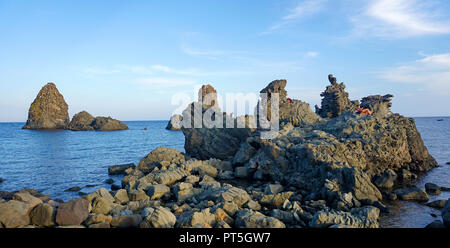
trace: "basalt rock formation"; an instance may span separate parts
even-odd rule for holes
[[[328,78],[331,85],[327,86],[326,90],[321,93],[322,98],[321,107],[316,106],[316,113],[324,118],[332,118],[336,117],[340,115],[345,111],[351,111],[355,110],[358,103],[357,101],[350,101],[348,93],[345,90],[346,87],[344,83],[337,83],[337,80],[331,73]]]
[[[63,97],[60,93],[56,87],[55,83],[48,83],[42,88],[33,102],[30,107],[28,115],[28,119],[23,129],[66,129],[70,121],[68,113],[68,106]]]
[[[400,174],[427,171],[438,165],[424,145],[413,119],[390,112],[392,95],[378,96],[380,95],[369,96],[362,99],[362,106],[374,112],[372,116],[353,113],[359,102],[349,100],[344,83],[338,84],[331,74],[328,79],[331,83],[322,95],[322,107],[317,111],[317,115],[305,104],[297,100],[287,100],[286,80],[277,80],[270,83],[261,93],[267,93],[269,100],[275,92],[279,94],[280,108],[279,115],[281,129],[275,139],[262,139],[260,135],[262,130],[257,129],[238,136],[231,136],[228,129],[192,128],[183,130],[186,140],[186,155],[202,160],[215,159],[230,161],[235,168],[233,176],[281,182],[285,187],[294,187],[301,191],[304,198],[310,201],[323,200],[329,208],[344,212],[367,203],[381,204],[383,188],[378,188],[372,183],[387,170]]]
[[[252,116],[233,118],[221,111],[217,104],[206,103],[200,100],[189,105],[183,114],[184,123],[182,130],[186,139],[186,154],[172,148],[159,147],[142,159],[137,167],[130,166],[120,172],[126,174],[122,181],[122,188],[109,192],[104,188],[66,203],[59,204],[35,192],[29,191],[0,194],[0,227],[43,227],[63,225],[74,227],[105,228],[114,227],[169,228],[173,227],[216,228],[282,228],[286,227],[341,228],[377,228],[380,212],[387,211],[387,207],[383,205],[383,199],[426,200],[428,196],[426,192],[417,188],[397,189],[390,192],[384,190],[397,184],[399,179],[404,180],[415,177],[412,172],[428,171],[438,165],[425,147],[413,120],[389,111],[391,94],[383,97],[372,96],[362,99],[362,103],[374,112],[372,116],[357,114],[349,110],[340,111],[322,118],[305,107],[304,111],[290,111],[288,106],[295,107],[296,100],[288,101],[279,111],[292,114],[287,120],[280,118],[281,129],[274,139],[261,139],[261,129],[248,126],[256,118]],[[193,127],[196,121],[208,125],[222,119],[245,123],[244,128]],[[443,225],[450,226],[450,204],[448,200],[442,210]],[[280,92],[283,97],[285,82],[279,81],[270,85],[270,93]],[[191,114],[196,112],[208,116],[206,120]],[[244,184],[236,179],[248,179]]]
[[[288,99],[287,95],[287,91],[285,89],[287,82],[286,80],[276,80],[271,82],[268,86],[261,90],[260,93],[267,94],[266,115],[267,120],[271,120],[272,116],[271,105],[273,94],[278,94],[279,104],[279,110],[278,117],[282,125],[289,123],[295,126],[302,126],[318,122],[322,119],[312,111],[309,104],[296,99]],[[258,114],[259,112],[261,103],[259,102],[256,108]]]
[[[93,123],[92,122],[92,127],[97,131],[109,131],[124,130],[128,129],[128,126],[120,121],[112,118],[110,117],[96,117]]]
[[[124,130],[128,129],[127,125],[118,120],[116,120],[110,117],[94,117],[85,111],[83,111],[74,115],[68,127],[71,131],[107,131]]]
[[[181,115],[175,114],[170,119],[166,127],[167,130],[171,130],[176,131],[181,130],[182,123],[183,117]]]
[[[95,129],[92,127],[92,123],[93,123],[95,119],[92,115],[85,111],[82,111],[82,112],[75,114],[72,119],[68,127],[70,130],[75,131],[92,131]]]
[[[181,129],[185,137],[185,149],[187,154],[191,157],[200,159],[215,158],[224,159],[233,156],[238,150],[240,145],[255,129],[250,127],[248,117],[243,116],[238,118],[234,118],[221,111],[217,103],[217,92],[211,85],[204,85],[199,91],[199,97],[198,102],[191,103],[183,112],[183,125]],[[232,127],[236,127],[239,122],[246,128],[224,128],[227,124],[225,123],[231,123]]]

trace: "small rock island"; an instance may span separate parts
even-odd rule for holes
[[[68,112],[68,105],[65,101],[63,95],[59,92],[54,83],[48,82],[40,91],[30,107],[26,124],[22,129],[33,129],[37,130],[42,129],[52,130],[61,129],[68,129],[74,131],[107,131],[124,130],[128,129],[127,125],[118,120],[108,117],[94,117],[87,112],[83,111],[77,114],[70,120]]]
[[[70,121],[68,110],[68,104],[66,103],[64,98],[57,89],[55,83],[49,82],[42,88],[33,102],[29,108],[28,119],[23,129],[66,129]]]
[[[94,117],[86,111],[83,111],[74,115],[68,127],[71,131],[105,131],[124,130],[128,129],[127,125],[118,120],[116,120],[110,117]]]

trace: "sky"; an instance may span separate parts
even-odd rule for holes
[[[371,94],[394,94],[392,111],[408,116],[450,116],[450,1],[444,0],[277,0],[244,1],[240,0],[136,1],[50,1],[0,0],[0,122],[26,121],[29,106],[43,85],[50,81],[55,83],[69,105],[69,116],[85,110],[96,116],[110,116],[122,120],[167,120],[180,106],[171,100],[175,94],[187,93],[194,99],[195,88],[203,84],[212,84],[220,94],[233,93],[257,93],[274,79],[287,79],[288,97],[308,102],[314,110],[314,104],[320,104],[320,94],[329,83],[327,78],[330,73],[346,84],[351,99],[355,100]]]

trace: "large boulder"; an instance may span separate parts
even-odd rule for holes
[[[380,211],[379,208],[371,207],[364,207],[359,209],[355,208],[351,212],[335,211],[337,210],[325,211],[327,210],[317,212],[314,216],[309,225],[316,228],[325,228],[330,227],[334,225],[344,225],[348,227],[361,228],[379,228],[378,219]]]
[[[92,124],[93,129],[96,131],[110,131],[123,130],[127,130],[128,128],[128,126],[120,121],[112,118],[110,117],[96,117]]]
[[[237,212],[235,220],[235,227],[240,228],[284,228],[286,227],[284,223],[279,220],[275,218],[266,216],[260,212],[247,209],[245,209],[238,212]]]
[[[73,131],[107,131],[124,130],[128,129],[127,125],[118,120],[114,119],[110,117],[94,117],[86,111],[81,112],[74,115],[71,122],[69,123],[68,128]]]
[[[16,200],[11,200],[7,202],[0,203],[0,223],[6,228],[13,228],[25,226],[30,223],[30,219],[29,215],[31,211],[35,206],[33,204]]]
[[[34,225],[43,227],[47,227],[55,225],[55,215],[56,211],[55,210],[50,204],[44,203],[37,206],[32,210],[30,214],[31,222]]]
[[[141,224],[141,227],[165,228],[173,228],[177,220],[174,214],[167,208],[162,207],[158,207],[148,216],[146,218]]]
[[[175,114],[170,119],[166,127],[167,130],[171,130],[176,131],[181,130],[182,123],[183,117],[181,115]]]
[[[374,182],[377,187],[382,188],[388,189],[393,187],[397,179],[397,175],[392,169],[388,169],[378,177],[376,179]]]
[[[33,102],[30,107],[28,115],[28,119],[23,129],[66,129],[70,121],[68,113],[68,105],[65,101],[63,96],[59,92],[54,83],[48,83],[42,88]]]
[[[414,187],[398,189],[393,192],[401,199],[407,201],[412,201],[427,202],[429,199],[429,197],[427,193],[423,190],[414,186]]]
[[[133,169],[136,167],[133,163],[129,163],[127,164],[116,165],[110,166],[108,168],[108,174],[111,175],[115,175],[126,174],[126,170],[130,168]]]
[[[58,208],[56,216],[56,224],[63,226],[67,226],[80,225],[88,217],[90,205],[89,201],[81,198],[77,198],[65,203],[61,203]]]
[[[149,173],[155,168],[167,167],[171,164],[180,164],[185,161],[185,157],[179,150],[172,148],[163,147],[159,147],[154,150],[150,152],[147,156],[141,159],[136,169],[141,171],[145,173]]]
[[[95,119],[92,115],[85,111],[82,111],[82,112],[75,114],[72,119],[70,123],[68,128],[73,131],[93,131],[94,129],[92,125]]]

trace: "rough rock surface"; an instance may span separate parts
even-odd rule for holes
[[[94,117],[86,111],[83,111],[74,115],[68,127],[71,131],[109,131],[124,130],[128,129],[127,125],[118,120],[114,119],[110,117]]]
[[[93,129],[96,131],[109,131],[124,130],[128,129],[128,126],[120,121],[112,118],[110,117],[96,117],[92,124]]]
[[[48,203],[44,203],[35,207],[30,214],[31,222],[33,224],[37,226],[45,227],[49,227],[55,225],[54,220],[55,216],[55,212],[53,207],[49,204]]]
[[[28,203],[23,202],[15,200],[11,200],[7,202],[0,203],[0,223],[6,228],[12,228],[27,226],[30,222],[29,214],[34,206]]]
[[[322,99],[321,108],[316,107],[316,113],[324,118],[332,118],[336,117],[340,115],[345,111],[352,111],[356,109],[357,102],[350,101],[348,93],[345,90],[346,87],[344,83],[338,83],[335,77],[331,73],[328,77],[331,85],[327,86],[325,91],[321,93]]]
[[[237,213],[236,220],[236,227],[241,228],[285,228],[285,224],[279,220],[275,218],[266,216],[263,214],[259,212],[251,210],[242,210]]]
[[[158,147],[158,148],[149,153],[147,156],[141,159],[137,167],[137,170],[147,173],[151,171],[156,168],[160,169],[168,166],[172,164],[179,164],[185,161],[184,155],[179,151],[175,149],[171,148],[162,147]]]
[[[198,102],[191,103],[183,112],[183,125],[181,129],[185,137],[185,149],[188,156],[195,158],[205,160],[211,158],[225,159],[234,155],[239,148],[241,142],[255,130],[250,125],[250,120],[244,116],[236,119],[221,111],[217,104],[217,94],[214,88],[209,85],[204,85],[199,91],[199,97]],[[242,123],[246,128],[238,128],[238,123]],[[232,128],[226,128],[228,123],[232,123]],[[221,124],[218,120],[222,120]]]
[[[271,82],[268,86],[261,90],[260,93],[267,94],[267,105],[266,116],[269,121],[272,117],[271,102],[273,94],[278,94],[279,104],[279,112],[278,117],[282,125],[289,123],[295,126],[301,126],[309,124],[318,122],[321,118],[313,112],[308,103],[303,102],[299,100],[293,99],[288,100],[287,96],[287,92],[285,89],[287,82],[286,80],[276,80]],[[257,106],[258,113],[259,113],[261,101]]]
[[[183,117],[181,115],[175,114],[170,119],[166,127],[167,130],[171,130],[176,131],[181,130],[182,123]]]
[[[108,169],[108,174],[111,175],[116,175],[125,174],[126,170],[130,168],[134,169],[136,166],[132,163],[128,163],[130,164],[125,164],[109,166]]]
[[[333,210],[329,211],[320,211],[315,214],[310,224],[311,227],[323,228],[338,224],[348,226],[346,227],[367,228],[379,228],[377,220],[379,216],[379,209],[374,207],[365,207],[361,209],[353,209],[351,213]]]
[[[23,129],[66,129],[70,121],[68,113],[68,106],[63,97],[60,93],[56,87],[55,83],[48,83],[42,88],[33,102],[30,107],[28,115],[28,119]]]
[[[72,119],[68,127],[70,130],[75,131],[94,131],[94,127],[93,129],[92,124],[96,118],[92,116],[92,115],[85,111],[82,111],[82,112],[75,114]]]
[[[59,205],[56,216],[56,221],[58,225],[64,226],[79,225],[88,217],[89,213],[89,203],[87,200],[79,198],[80,199],[74,199],[66,203],[63,203]]]
[[[416,187],[411,187],[409,188],[404,188],[395,190],[394,192],[400,199],[408,201],[414,201],[427,202],[429,199],[429,197],[427,193],[423,190]]]
[[[392,114],[391,110],[390,112],[390,108],[392,105],[391,100],[394,96],[391,94],[387,94],[383,96],[379,95],[375,95],[364,97],[361,100],[361,104],[359,105],[363,108],[366,108],[371,110],[372,111],[374,116],[381,117],[386,117]]]

